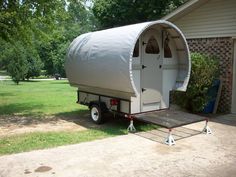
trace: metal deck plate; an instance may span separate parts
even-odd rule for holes
[[[162,111],[149,112],[135,115],[134,117],[138,120],[154,124],[159,125],[166,128],[173,128],[182,126],[193,123],[199,122],[205,120],[206,120],[206,118],[201,116],[184,112],[180,111],[168,110],[160,110]]]

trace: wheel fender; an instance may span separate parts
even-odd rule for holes
[[[108,109],[105,102],[93,101],[89,103],[89,107],[91,110],[92,105],[96,105],[99,106],[102,112],[107,112],[108,110]]]

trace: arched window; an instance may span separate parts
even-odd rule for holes
[[[165,40],[164,47],[164,58],[172,58],[172,54],[171,50],[169,46],[169,40]]]
[[[148,41],[145,51],[147,54],[159,54],[160,50],[159,51],[159,46],[154,36],[151,36],[149,40]]]
[[[139,41],[138,39],[135,45],[135,47],[133,53],[133,57],[138,57],[139,55]]]

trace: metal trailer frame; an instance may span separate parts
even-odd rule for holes
[[[110,112],[114,114],[115,115],[117,114],[129,119],[130,123],[127,129],[127,131],[131,132],[132,133],[136,132],[136,129],[134,125],[134,120],[137,120],[158,125],[164,128],[167,128],[169,131],[168,135],[164,141],[165,143],[166,144],[170,146],[175,145],[175,140],[173,136],[172,135],[172,130],[175,128],[190,124],[195,123],[202,121],[206,122],[204,127],[202,131],[202,133],[207,134],[212,134],[212,132],[208,125],[209,119],[204,117],[200,117],[193,120],[185,121],[184,122],[173,125],[165,125],[159,121],[159,122],[154,119],[148,119],[148,116],[150,116],[150,114],[156,114],[156,117],[161,116],[163,116],[159,114],[163,111],[169,111],[169,109],[165,109],[149,111],[137,113],[131,113],[131,100],[115,97],[108,96],[106,95],[102,95],[90,92],[82,91],[77,90],[77,103],[88,106],[90,109],[90,114],[93,114],[91,110],[92,106],[94,105],[98,105],[96,106],[100,107],[102,112]],[[80,97],[81,93],[89,95],[95,95],[99,98],[96,100],[91,100],[85,99],[87,100],[80,101],[81,99]],[[117,109],[112,109],[112,105],[108,106],[108,104],[104,101],[103,97],[109,100],[115,99],[118,100],[118,104],[116,106]],[[125,101],[129,102],[129,106],[128,110],[129,110],[127,113],[120,111],[120,105],[121,101]],[[101,122],[93,121],[99,124],[103,122]],[[165,118],[164,115],[163,118]]]

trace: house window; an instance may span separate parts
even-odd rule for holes
[[[148,41],[145,51],[147,54],[159,54],[160,50],[159,51],[159,46],[155,38],[153,37],[155,36],[151,36],[149,40]]]
[[[133,53],[133,57],[139,57],[139,41],[138,39],[135,45],[135,47]]]
[[[164,58],[172,58],[172,53],[168,43],[168,40],[166,40],[164,46]]]

